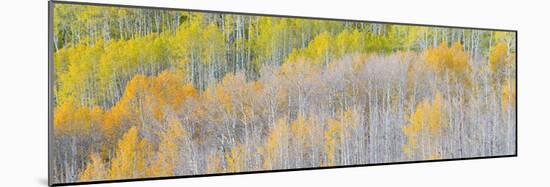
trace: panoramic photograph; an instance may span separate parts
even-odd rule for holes
[[[229,13],[55,3],[51,17],[52,85],[49,163],[50,179],[53,184],[184,176],[330,167],[505,156],[516,155],[516,32],[499,30],[290,17]]]

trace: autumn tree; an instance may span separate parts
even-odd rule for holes
[[[177,119],[171,118],[168,124],[168,128],[163,132],[162,131],[161,140],[158,146],[158,151],[155,158],[150,167],[147,176],[172,176],[178,174],[177,167],[179,164],[182,155],[180,155],[180,147],[183,143],[181,137],[186,136],[186,132],[182,127],[182,125]]]
[[[97,153],[92,153],[90,156],[89,160],[90,160],[87,164],[85,168],[80,174],[79,180],[84,181],[104,180],[105,179],[109,176],[107,167],[106,167],[104,162],[100,156],[101,155],[95,154]]]
[[[495,82],[499,82],[504,79],[510,79],[511,77],[509,76],[512,69],[510,61],[511,61],[511,54],[509,54],[509,50],[507,45],[503,42],[499,42],[492,48],[490,53],[489,56],[489,65],[491,72],[493,72],[496,76],[494,80]]]
[[[446,43],[442,43],[436,48],[431,48],[426,50],[425,54],[425,58],[427,62],[430,66],[432,68],[438,72],[443,72],[448,71],[453,73],[462,74],[471,69],[470,65],[468,62],[468,55],[464,52],[461,43],[455,42],[451,47],[447,47]]]
[[[245,149],[243,144],[238,144],[230,150],[227,150],[229,151],[225,153],[225,159],[227,164],[226,171],[227,172],[241,172],[246,167],[244,158],[245,159],[244,155],[248,153],[245,153]]]
[[[145,176],[145,170],[148,166],[147,159],[148,161],[147,155],[152,151],[149,144],[146,139],[140,139],[138,135],[138,131],[137,127],[131,127],[122,137],[117,144],[117,148],[115,156],[111,161],[109,173],[109,179],[116,179],[139,178]]]
[[[420,159],[436,159],[440,158],[441,150],[440,143],[443,129],[447,127],[447,123],[444,110],[444,105],[442,95],[437,92],[432,102],[425,100],[418,104],[414,113],[410,115],[408,124],[402,128],[403,132],[407,138],[407,142],[403,147],[403,151],[408,157],[413,158],[420,157]]]
[[[277,121],[273,126],[267,138],[264,146],[261,150],[263,157],[263,169],[272,169],[285,168],[285,163],[289,160],[285,160],[287,153],[288,155],[288,150],[286,147],[288,146],[289,130],[288,123],[287,125],[286,119],[282,118],[277,120]]]
[[[334,119],[328,119],[327,124],[327,128],[324,133],[324,138],[325,142],[324,147],[326,158],[326,162],[323,164],[326,166],[331,166],[336,164],[337,163],[338,153],[338,148],[341,142],[342,138],[342,122]]]

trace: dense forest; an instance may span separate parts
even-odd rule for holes
[[[55,4],[53,18],[54,116],[51,159],[53,183],[172,176],[364,164],[506,155],[515,154],[516,94],[516,37],[514,32],[373,23],[163,10]]]

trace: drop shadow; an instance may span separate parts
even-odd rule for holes
[[[38,184],[45,186],[49,186],[48,181],[48,179],[46,178],[39,178],[35,180]]]

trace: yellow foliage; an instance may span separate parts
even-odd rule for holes
[[[58,106],[54,109],[54,129],[55,133],[83,134],[90,133],[93,128],[98,128],[102,124],[104,113],[102,109],[96,106],[92,107],[80,106],[71,101],[66,101],[66,102]]]
[[[443,110],[443,99],[440,93],[437,92],[432,102],[425,100],[418,104],[415,111],[409,118],[409,124],[403,126],[402,130],[407,138],[407,143],[403,146],[403,150],[406,155],[411,157],[424,150],[419,150],[419,144],[424,147],[428,147],[428,155],[434,155],[438,153],[434,150],[438,147],[438,141],[441,135],[441,130],[446,127],[446,116]]]
[[[430,113],[428,113],[428,121],[430,133],[433,135],[439,135],[440,131],[441,131],[442,127],[446,127],[444,121],[444,115],[442,111],[442,104],[443,100],[442,95],[438,92],[437,92],[434,99],[431,104]]]
[[[136,125],[141,123],[139,116],[142,116],[143,112],[145,98],[147,93],[147,89],[149,86],[150,78],[146,76],[140,75],[136,75],[127,83],[126,88],[124,94],[116,105],[121,105],[116,107],[121,107],[120,112],[126,112],[118,115],[125,118],[128,122],[130,124]]]
[[[153,145],[146,140],[148,139],[141,139],[138,144],[137,146],[136,153],[136,165],[135,172],[137,176],[143,176],[141,177],[148,176],[152,176],[148,173],[147,169],[152,167],[149,160],[153,157],[154,150],[153,152]]]
[[[299,50],[294,49],[287,59],[287,61],[298,61],[301,59],[307,59],[308,63],[317,64],[328,64],[331,56],[331,47],[330,43],[333,39],[331,35],[327,32],[322,32],[315,37],[309,44],[307,48]]]
[[[296,142],[296,146],[300,146],[301,149],[305,149],[306,150],[310,148],[308,147],[312,145],[309,139],[311,135],[311,131],[315,128],[313,119],[306,119],[303,115],[299,114],[297,118],[292,122],[290,126],[291,126],[292,139]]]
[[[148,176],[171,176],[176,174],[176,168],[179,164],[178,161],[180,157],[179,151],[179,147],[182,142],[181,139],[186,133],[181,124],[177,119],[171,118],[169,121],[168,128],[162,133],[160,142],[158,146],[158,151],[156,155],[156,159],[152,163]]]
[[[350,108],[341,114],[342,119],[341,120],[341,121],[345,129],[353,129],[357,128],[359,124],[358,120],[359,114],[357,114],[357,112],[351,108]]]
[[[108,176],[107,169],[99,154],[93,153],[91,154],[90,155],[90,159],[85,168],[79,175],[79,181],[84,181],[105,180]]]
[[[324,132],[324,142],[325,140],[324,149],[326,157],[326,163],[323,164],[326,166],[335,166],[336,156],[338,149],[344,138],[344,131],[349,132],[355,131],[359,124],[358,120],[358,115],[356,111],[350,108],[345,111],[338,113],[338,117],[335,119],[327,119],[327,128]]]
[[[135,178],[139,177],[137,168],[138,158],[137,156],[139,139],[138,141],[138,129],[134,126],[129,129],[123,136],[121,140],[117,144],[116,155],[111,161],[111,165],[109,174],[111,179],[120,179]]]
[[[510,108],[514,108],[516,103],[515,104],[516,96],[516,86],[515,79],[511,79],[513,80],[505,80],[503,84],[502,85],[502,90],[501,103],[502,111],[507,112],[508,112]]]
[[[55,66],[61,68],[60,72],[56,71],[57,79],[56,89],[55,92],[57,104],[62,104],[69,101],[75,102],[77,105],[90,106],[96,105],[100,99],[100,94],[91,94],[88,92],[97,92],[99,87],[95,86],[97,81],[96,77],[97,77],[98,64],[100,60],[101,54],[105,53],[103,46],[103,41],[99,41],[96,45],[89,46],[83,45],[78,45],[71,49],[67,49],[64,54],[54,55],[54,58],[61,58],[53,61],[61,64]]]
[[[256,92],[256,93],[263,89],[263,87],[262,83],[256,80],[257,81],[252,81],[250,84],[251,90],[252,92]]]
[[[355,29],[351,32],[345,30],[341,32],[336,36],[334,40],[335,46],[334,52],[336,57],[342,57],[343,55],[356,53],[361,51],[364,48],[363,43],[364,39],[365,41],[364,33],[362,33],[356,29]]]
[[[202,43],[206,44],[204,49],[203,52],[203,59],[206,59],[202,62],[205,63],[211,63],[219,59],[213,59],[214,55],[213,54],[219,53],[223,51],[224,47],[223,45],[208,45],[211,44],[220,44],[224,43],[223,34],[219,31],[215,23],[211,23],[205,28],[204,28],[202,32],[201,43]]]
[[[448,71],[461,74],[467,72],[472,68],[468,62],[468,54],[463,50],[463,46],[460,43],[456,42],[449,48],[445,43],[441,43],[438,47],[434,48],[430,48],[425,51],[424,54],[425,59],[430,68],[431,68],[437,72],[444,73],[442,72]]]
[[[85,132],[89,131],[91,129],[91,125],[90,114],[89,109],[84,107],[78,107],[76,111],[73,111],[72,110],[74,119],[73,117],[74,122],[69,125],[77,125],[80,127],[74,127],[79,130],[83,130]]]
[[[329,50],[331,37],[327,32],[323,32],[317,36],[313,39],[308,47],[308,51],[307,52],[308,56],[314,58],[312,59],[317,59],[316,61],[317,63],[321,63],[326,62],[327,58],[329,58]]]
[[[274,165],[281,162],[283,158],[282,157],[284,145],[285,147],[288,142],[288,138],[289,138],[288,134],[289,130],[288,124],[286,123],[286,119],[278,119],[271,130],[267,138],[266,143],[263,150],[263,158],[264,160],[263,165],[264,169],[273,169]]]
[[[340,144],[342,137],[342,124],[340,121],[332,119],[328,119],[327,122],[327,129],[324,133],[324,137],[325,141],[324,148],[326,156],[326,163],[323,164],[326,166],[333,166],[335,165],[336,153],[339,143]]]
[[[244,154],[246,154],[244,145],[242,144],[238,144],[234,147],[230,150],[231,151],[225,153],[225,158],[227,163],[227,167],[226,171],[229,172],[239,172],[244,170],[241,170],[245,167],[244,156]]]
[[[72,112],[76,110],[76,106],[71,102],[65,102],[65,103],[61,105],[56,107],[54,110],[54,131],[60,131],[64,129],[68,129],[67,125],[69,125],[72,119]]]
[[[493,48],[489,56],[489,61],[490,67],[493,72],[498,72],[496,71],[502,68],[503,68],[507,61],[507,56],[508,46],[503,42],[499,42]]]

